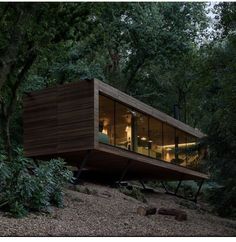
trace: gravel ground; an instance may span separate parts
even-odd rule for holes
[[[183,200],[163,193],[146,194],[147,203],[156,207],[175,208],[184,210],[188,216],[188,220],[181,222],[176,221],[174,217],[156,214],[144,217],[136,213],[137,207],[145,204],[123,194],[116,189],[104,186],[86,183],[81,189],[87,188],[93,193],[89,195],[81,192],[69,190],[65,190],[65,208],[61,209],[57,208],[52,208],[51,214],[31,214],[27,217],[22,219],[16,219],[7,217],[0,213],[0,235],[3,236],[236,236],[236,222],[228,219],[223,219],[209,214],[200,209],[189,209],[180,205]]]

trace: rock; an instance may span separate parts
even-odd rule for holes
[[[156,214],[156,210],[158,210],[154,207],[145,207],[139,206],[137,210],[137,213],[142,216],[152,215]]]
[[[175,219],[178,221],[183,221],[187,220],[187,213],[185,211],[176,209],[162,208],[161,207],[158,211],[158,214],[164,215],[168,215],[175,216]]]
[[[170,215],[175,216],[177,214],[178,214],[179,211],[183,211],[181,210],[173,209],[165,208],[161,208],[158,210],[158,214],[166,215]]]
[[[175,217],[175,220],[180,221],[186,221],[187,220],[187,216],[186,212],[180,212],[182,213],[178,213]]]

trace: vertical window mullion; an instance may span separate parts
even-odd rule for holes
[[[116,101],[114,101],[114,146],[116,146]]]

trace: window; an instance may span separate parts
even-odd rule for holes
[[[163,155],[162,159],[168,162],[175,163],[175,128],[169,125],[164,123],[163,126]]]
[[[149,120],[149,145],[150,149],[149,152],[149,156],[153,158],[162,159],[162,122],[150,117]]]
[[[118,147],[130,150],[132,150],[132,125],[132,114],[130,109],[123,105],[117,102],[116,101],[115,108],[115,135],[116,133],[115,141],[115,145]]]
[[[205,148],[200,146],[197,142],[197,138],[159,120],[135,110],[125,105],[115,101],[103,95],[99,95],[99,142],[112,145],[124,149],[136,152],[149,157],[166,161],[175,164],[195,169],[197,169],[199,164],[199,160],[205,156],[206,152]]]
[[[198,157],[199,159],[198,149],[197,138],[188,134],[187,137],[187,167],[195,169],[198,165]]]
[[[176,129],[175,138],[175,160],[177,164],[181,165],[186,167],[187,166],[186,161],[187,163],[187,134],[184,132],[180,130]]]
[[[114,145],[114,101],[104,96],[100,95],[99,96],[99,142]]]
[[[139,153],[144,155],[149,156],[149,150],[150,146],[148,134],[148,116],[138,112],[135,113],[137,113],[136,117],[136,121],[134,126],[134,129],[137,129],[137,146],[135,146],[135,151]],[[136,124],[137,126],[136,128],[135,126]]]

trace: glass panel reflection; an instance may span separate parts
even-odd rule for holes
[[[163,126],[163,160],[168,161],[166,162],[176,163],[175,158],[175,129],[171,126],[167,124],[164,123]]]
[[[115,108],[115,135],[116,133],[115,141],[115,145],[118,147],[129,150],[132,150],[132,138],[131,119],[132,116],[130,110],[125,106],[119,103],[116,103]]]
[[[135,125],[136,126],[137,124],[137,147],[134,148],[136,148],[135,151],[141,154],[148,156],[149,154],[149,146],[148,129],[148,116],[145,115],[140,113],[137,113],[137,118],[136,116],[137,121],[135,122],[134,127],[136,129]]]
[[[114,145],[114,101],[104,96],[100,95],[99,98],[99,142]]]
[[[150,116],[149,123],[149,145],[150,147],[149,156],[153,158],[161,159],[163,158],[162,151],[163,151],[162,144],[162,122],[161,122],[158,120],[151,117]]]
[[[152,158],[161,160],[193,169],[198,169],[200,160],[204,158],[206,154],[206,146],[200,145],[197,138],[178,129],[170,125],[152,117],[137,111],[125,105],[115,101],[100,94],[99,101],[99,142],[116,146],[117,147],[135,152]]]
[[[198,150],[198,146],[197,139],[195,137],[188,134],[187,137],[187,149],[186,153],[187,157],[187,161],[186,166],[193,169],[197,168],[198,164],[198,157],[199,159]]]
[[[175,163],[179,165],[186,166],[187,158],[187,153],[186,155],[187,147],[187,134],[184,132],[177,129],[176,128],[175,139]]]

